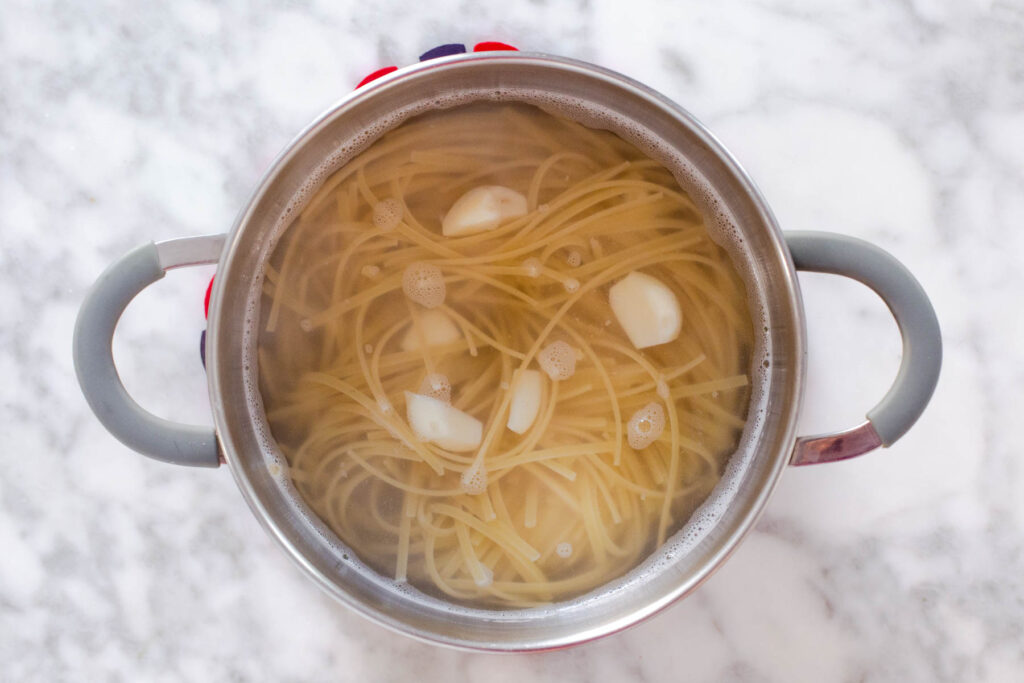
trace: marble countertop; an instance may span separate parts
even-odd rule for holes
[[[14,681],[415,680],[424,681],[1011,681],[1024,671],[1024,475],[1017,432],[1024,388],[1024,229],[1024,7],[1013,0],[805,3],[789,0],[672,3],[644,0],[380,2],[87,3],[2,0],[0,9],[0,422],[0,679]],[[169,467],[133,454],[110,437],[89,411],[75,382],[70,353],[71,329],[84,292],[106,264],[142,242],[226,230],[267,164],[303,125],[378,66],[410,63],[438,43],[486,39],[582,58],[636,77],[683,104],[713,129],[759,182],[785,229],[827,229],[871,240],[902,258],[931,294],[944,331],[947,358],[934,402],[917,426],[893,448],[848,462],[788,471],[756,529],[722,569],[686,601],[621,634],[569,651],[523,656],[468,654],[428,646],[388,632],[330,601],[281,553],[251,515],[228,472]],[[801,275],[809,323],[809,371],[801,433],[852,426],[887,388],[900,358],[897,330],[884,306],[863,288],[837,278]],[[210,422],[205,379],[196,354],[208,268],[176,272],[142,294],[128,309],[115,340],[115,355],[129,391],[156,413],[184,421]]]

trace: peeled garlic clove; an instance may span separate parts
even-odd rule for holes
[[[442,234],[451,237],[469,235],[494,229],[502,222],[525,215],[527,211],[527,200],[525,196],[507,187],[493,185],[478,187],[462,195],[453,205],[442,221]]]
[[[633,271],[609,290],[609,302],[616,317],[633,345],[638,349],[664,344],[677,338],[681,330],[682,316],[680,305],[676,296],[668,287],[659,280],[642,272]]]
[[[461,337],[461,333],[453,321],[443,311],[431,309],[422,313],[419,317],[423,343],[428,347],[441,346],[452,343]],[[419,350],[421,343],[421,338],[417,331],[415,323],[413,323],[406,332],[399,345],[403,351]]]
[[[543,391],[543,379],[541,373],[535,370],[521,370],[516,373],[511,385],[511,400],[507,427],[512,431],[518,434],[523,434],[530,428],[539,413]]]
[[[463,452],[472,450],[479,446],[482,440],[482,422],[468,414],[451,406],[436,398],[410,392],[405,392],[408,422],[413,431],[421,441],[429,441],[447,450],[455,452]]]

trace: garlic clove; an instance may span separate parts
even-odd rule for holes
[[[464,236],[491,230],[499,226],[502,222],[525,215],[528,209],[526,196],[506,187],[493,185],[474,188],[463,195],[455,202],[442,221],[442,234],[449,237]]]
[[[518,434],[523,434],[528,430],[535,420],[539,412],[543,393],[543,378],[540,372],[536,370],[519,370],[515,375],[511,384],[511,397],[509,413],[507,424],[508,429]]]
[[[479,446],[482,440],[482,422],[468,414],[451,406],[436,398],[405,391],[408,423],[420,441],[429,441],[449,451],[458,452],[470,451]]]
[[[429,309],[422,312],[419,318],[422,331],[422,339],[427,347],[447,345],[457,340],[462,336],[458,328],[448,315],[439,310]],[[400,342],[400,346],[403,351],[412,351],[420,349],[421,341],[414,322],[408,329]]]
[[[676,295],[660,280],[639,271],[634,271],[612,286],[609,292],[609,302],[615,315],[634,347],[641,349],[670,342],[680,335],[682,320],[682,312]]]

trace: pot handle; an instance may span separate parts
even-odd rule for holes
[[[941,333],[934,310],[924,290],[908,269],[887,252],[865,241],[847,236],[822,232],[785,232],[785,238],[797,270],[843,275],[865,284],[878,294],[889,308],[899,327],[903,344],[902,359],[896,379],[884,398],[867,413],[867,422],[844,432],[797,438],[790,463],[797,466],[842,460],[893,444],[913,425],[923,412],[935,389],[942,361]]]
[[[128,394],[117,372],[112,355],[112,339],[117,323],[130,301],[147,286],[164,277],[166,271],[178,267],[216,263],[224,246],[225,234],[172,240],[144,245],[128,253],[105,270],[87,294],[79,311],[74,331],[73,354],[76,374],[88,404],[107,430],[125,445],[143,454],[161,461],[192,466],[218,467],[220,456],[214,430],[210,427],[182,424],[162,419],[143,409]]]

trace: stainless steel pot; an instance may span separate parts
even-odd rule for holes
[[[215,467],[226,462],[255,515],[305,572],[334,597],[377,622],[426,641],[471,649],[513,651],[551,649],[587,641],[628,627],[691,592],[727,558],[754,523],[785,467],[845,459],[896,441],[920,415],[933,392],[941,363],[941,337],[932,306],[913,276],[890,255],[862,241],[825,233],[782,233],[753,182],[715,138],[687,112],[650,89],[616,73],[573,60],[527,53],[479,53],[432,61],[398,71],[346,97],[302,132],[271,166],[229,234],[148,244],[130,253],[103,273],[82,305],[75,332],[75,366],[84,394],[104,426],[131,448],[166,462]],[[367,569],[303,506],[280,471],[258,393],[253,350],[263,264],[274,243],[274,226],[286,221],[296,196],[308,191],[311,178],[322,177],[325,163],[343,156],[412,112],[447,102],[482,98],[571,103],[575,110],[622,134],[639,130],[695,170],[740,234],[740,252],[750,297],[766,327],[757,362],[752,412],[739,449],[711,500],[667,546],[629,576],[579,599],[542,608],[498,612],[458,607],[398,585]],[[883,297],[900,325],[904,351],[899,374],[891,390],[861,425],[840,434],[795,438],[805,370],[805,326],[796,269],[842,274],[865,283]],[[206,354],[215,428],[180,425],[159,419],[140,408],[125,391],[112,361],[111,339],[120,314],[136,294],[173,267],[216,262],[218,274],[211,301]]]

